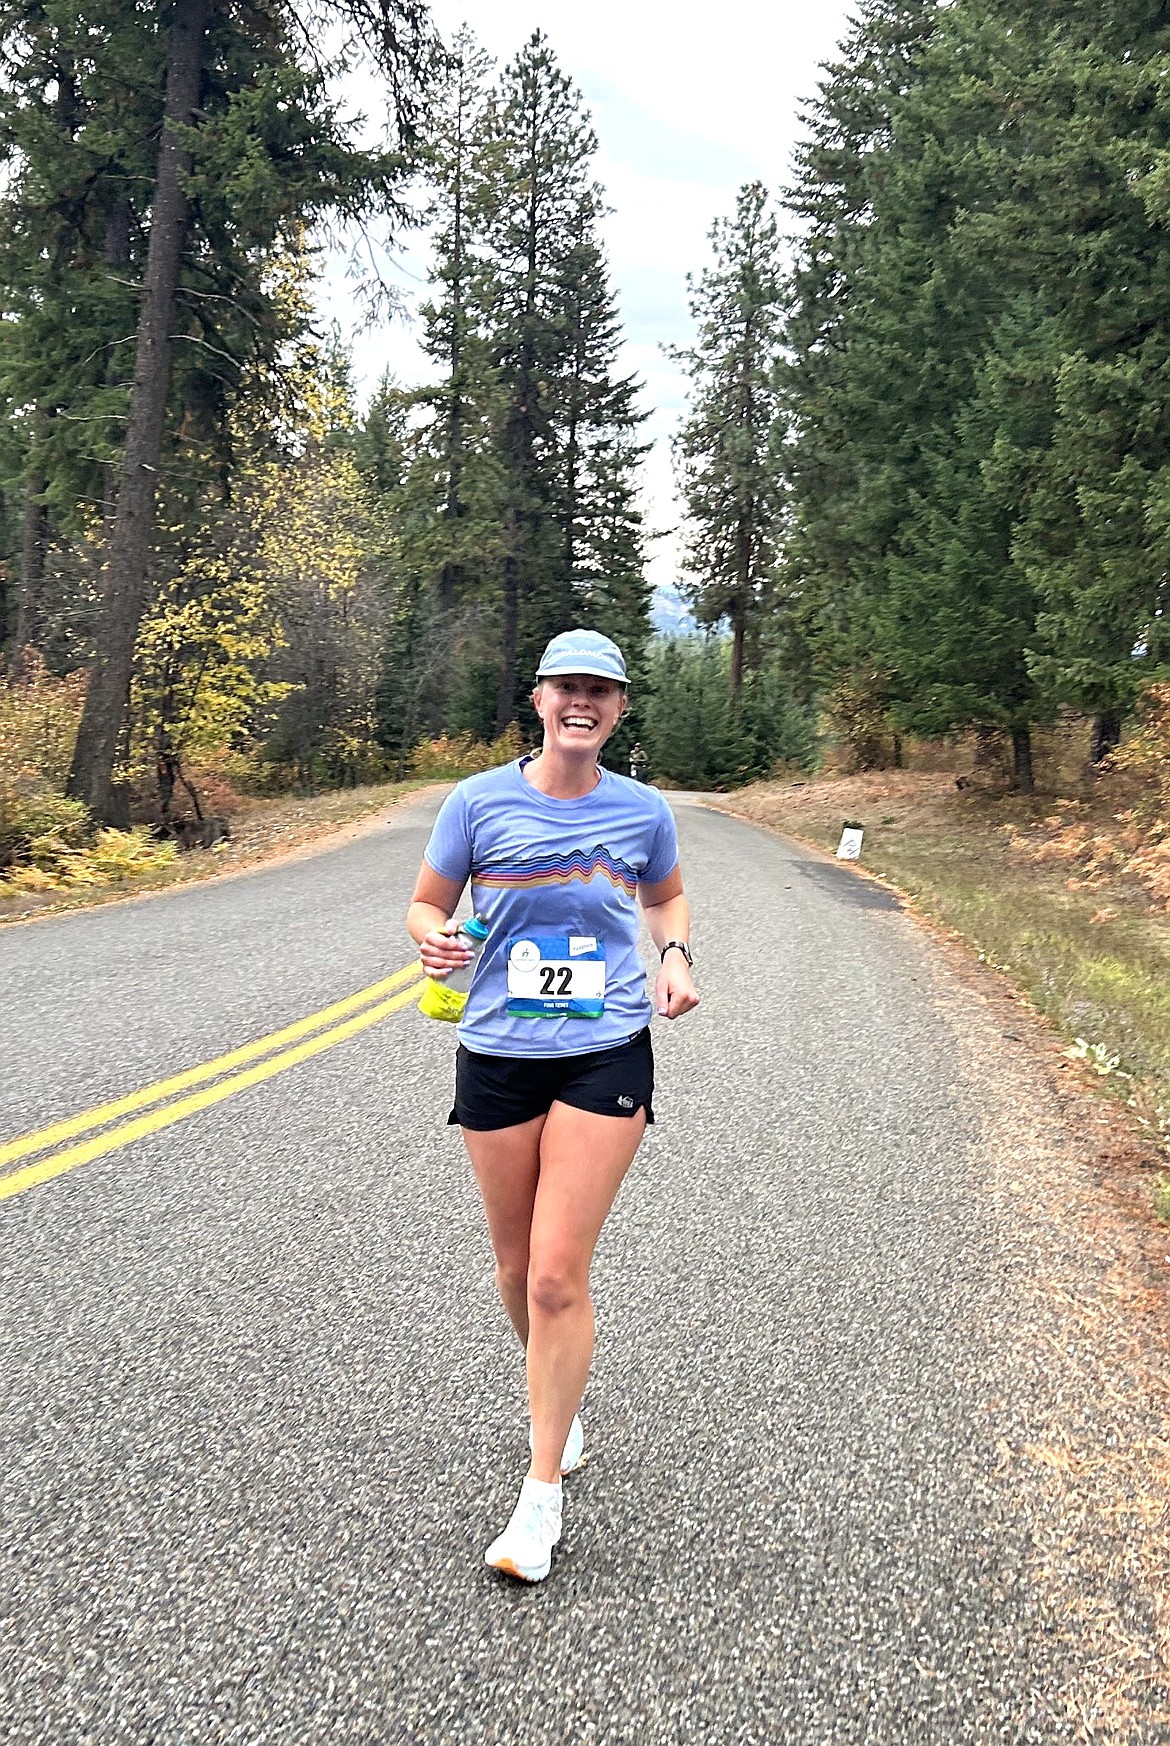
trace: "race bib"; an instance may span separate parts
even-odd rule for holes
[[[508,942],[508,1013],[513,1016],[597,1018],[604,1013],[606,964],[604,943],[593,936],[525,936]]]

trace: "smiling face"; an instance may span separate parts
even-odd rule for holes
[[[539,681],[533,693],[533,704],[544,728],[544,750],[596,756],[612,733],[626,707],[625,689],[614,680],[586,675],[558,675]]]

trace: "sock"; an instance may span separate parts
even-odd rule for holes
[[[562,1487],[560,1479],[554,1482],[544,1482],[531,1477],[525,1477],[523,1482],[524,1488],[542,1500],[561,1495]]]

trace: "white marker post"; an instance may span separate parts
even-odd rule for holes
[[[861,851],[864,832],[862,827],[852,827],[847,825],[843,828],[836,854],[837,858],[848,860],[859,860]]]

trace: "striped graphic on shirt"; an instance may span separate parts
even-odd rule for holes
[[[543,854],[515,863],[497,863],[471,872],[475,885],[498,889],[529,889],[568,885],[575,881],[587,883],[599,875],[631,897],[637,893],[638,875],[634,869],[611,854],[600,844],[589,851],[575,849],[566,854]]]

